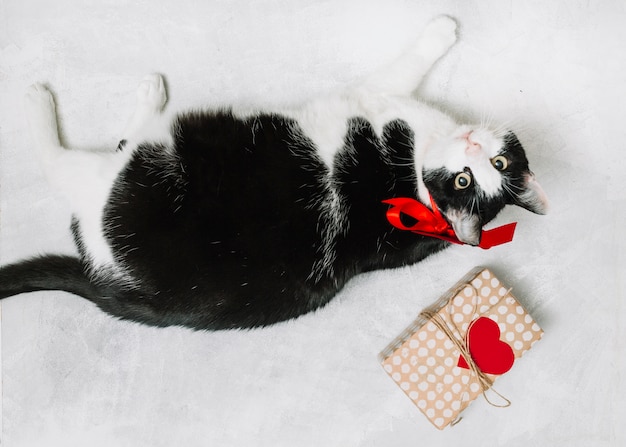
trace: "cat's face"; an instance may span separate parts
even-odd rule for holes
[[[426,154],[422,171],[424,183],[439,208],[453,227],[459,239],[468,244],[477,245],[480,241],[480,236],[483,225],[493,219],[506,204],[514,204],[539,214],[546,214],[548,207],[548,199],[529,168],[525,152],[516,136],[511,132],[501,135],[486,129],[461,126],[452,135],[439,139],[431,145]]]

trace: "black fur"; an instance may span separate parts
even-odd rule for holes
[[[5,298],[16,294],[44,290],[62,290],[94,300],[103,295],[104,288],[92,283],[82,262],[73,256],[48,255],[9,265],[0,268],[0,298]]]
[[[487,197],[476,182],[472,182],[467,189],[459,190],[454,189],[454,179],[459,172],[451,172],[444,168],[424,170],[423,175],[424,182],[437,206],[444,211],[450,208],[457,210],[467,210],[471,214],[479,216],[481,227],[496,217],[506,204],[517,204],[517,195],[522,193],[525,189],[525,183],[524,174],[530,173],[528,161],[523,148],[514,133],[510,132],[504,138],[504,145],[499,154],[505,156],[508,161],[508,168],[502,172],[504,188],[501,194],[493,197]],[[473,198],[479,198],[479,208],[472,210]],[[471,170],[466,168],[467,172],[471,174]]]
[[[412,263],[445,245],[428,240],[423,248],[417,249],[418,237],[393,230],[386,220],[383,199],[399,195],[414,195],[415,169],[405,161],[412,158],[412,138],[409,128],[398,121],[386,127],[382,140],[378,140],[369,124],[361,119],[351,120],[345,148],[337,154],[337,174],[334,180],[343,202],[338,211],[347,213],[344,231],[328,234],[331,218],[326,207],[332,193],[327,186],[328,168],[318,157],[314,146],[292,120],[268,114],[246,122],[223,112],[219,114],[195,114],[181,117],[176,126],[179,136],[175,143],[179,163],[166,176],[153,148],[141,147],[116,185],[115,197],[132,197],[132,201],[115,199],[109,204],[105,220],[111,223],[108,236],[122,263],[141,284],[141,291],[126,298],[137,302],[138,307],[147,300],[151,303],[149,311],[141,317],[144,322],[161,325],[177,324],[210,329],[264,325],[294,317],[324,305],[340,290],[348,279],[363,271]],[[334,251],[334,261],[325,268],[316,267],[329,249]],[[324,237],[333,237],[331,245],[324,246]]]
[[[110,276],[108,272],[90,272],[77,226],[73,226],[82,260],[64,257],[47,257],[0,269],[0,293],[2,297],[33,290],[58,289],[84,296],[112,315],[154,325],[181,325],[199,329],[241,328],[265,325],[291,318],[325,305],[353,276],[365,271],[411,264],[449,245],[445,242],[394,229],[385,218],[387,207],[380,201],[394,197],[416,197],[416,175],[413,160],[413,132],[399,119],[388,124],[379,139],[366,119],[351,119],[343,148],[337,152],[333,177],[311,143],[294,121],[277,115],[263,115],[245,121],[225,112],[182,115],[174,125],[175,148],[141,145],[117,180],[105,212],[106,234],[118,261],[128,274],[123,277]],[[450,193],[448,174],[428,172],[428,186],[438,203],[446,207],[466,199]],[[508,201],[504,198],[481,208],[483,220],[490,220]],[[516,142],[511,137],[506,149],[517,154]],[[518,163],[527,170],[527,162],[520,157]]]

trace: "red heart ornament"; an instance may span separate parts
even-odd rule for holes
[[[498,324],[489,318],[484,317],[480,317],[470,324],[466,338],[466,342],[471,356],[478,367],[483,373],[499,375],[503,374],[510,370],[515,360],[514,354],[512,349],[507,343],[500,340],[501,333]],[[469,369],[466,359],[461,355],[458,362],[457,366],[467,369]]]

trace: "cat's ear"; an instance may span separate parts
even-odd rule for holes
[[[534,174],[530,173],[526,173],[524,176],[524,191],[515,198],[515,204],[537,214],[546,214],[549,208],[549,202],[546,194],[541,186],[536,180]]]
[[[478,216],[470,214],[465,211],[450,210],[444,214],[452,226],[457,237],[461,241],[467,244],[477,246],[480,242],[482,230],[482,226]]]

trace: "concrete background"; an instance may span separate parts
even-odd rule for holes
[[[486,116],[515,130],[526,148],[533,169],[553,203],[550,215],[541,218],[519,209],[505,209],[496,222],[519,221],[515,242],[488,251],[456,246],[415,266],[358,276],[326,309],[261,331],[198,333],[178,328],[156,329],[114,320],[78,297],[52,292],[31,294],[2,301],[2,446],[403,446],[407,445],[606,446],[626,445],[624,367],[624,230],[626,195],[623,186],[626,102],[626,4],[621,1],[425,1],[271,1],[179,0],[139,1],[3,0],[0,4],[0,261],[4,263],[42,252],[73,253],[67,204],[48,188],[36,162],[22,112],[22,93],[31,82],[44,81],[55,90],[64,139],[75,148],[114,147],[132,110],[136,86],[145,73],[158,72],[167,76],[171,108],[226,103],[276,104],[299,101],[346,84],[388,62],[408,47],[431,17],[446,12],[460,23],[460,40],[417,92],[422,98],[470,121]],[[497,383],[497,389],[514,403],[507,409],[492,408],[481,398],[470,406],[459,425],[439,433],[382,370],[376,356],[416,315],[475,265],[488,265],[506,282],[546,332],[544,338]]]

